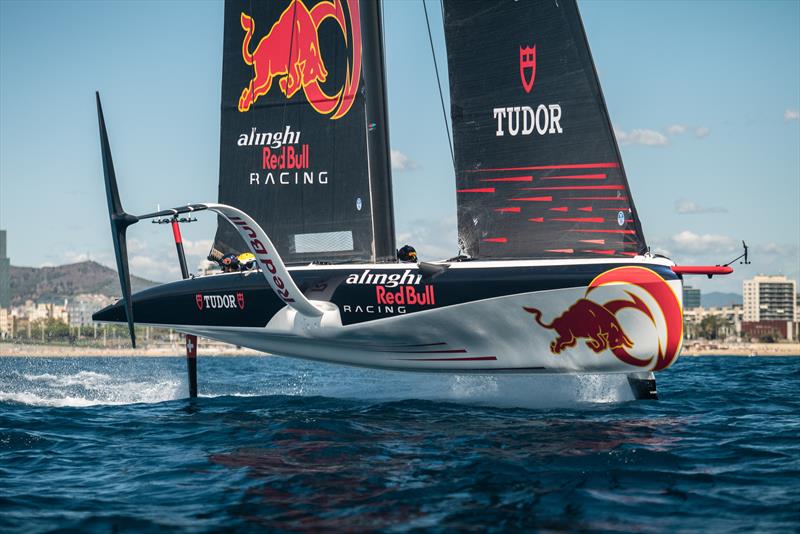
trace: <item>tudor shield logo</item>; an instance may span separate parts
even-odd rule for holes
[[[203,295],[198,293],[195,297],[196,304],[198,309],[202,311],[203,309]]]
[[[519,68],[522,85],[526,93],[530,93],[534,84],[536,73],[536,44],[532,47],[520,47],[519,56]]]
[[[245,307],[245,303],[244,296],[243,292],[237,292],[236,295],[236,300],[238,307],[243,311]]]

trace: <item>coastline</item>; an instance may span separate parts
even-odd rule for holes
[[[717,356],[721,355],[734,356],[800,356],[800,343],[733,343],[729,344],[725,343],[714,344],[710,343],[685,343],[681,352],[681,356],[688,356],[692,357],[701,356]]]
[[[83,357],[87,356],[110,357],[185,357],[185,349],[183,343],[176,343],[133,348],[120,345],[103,347],[97,346],[64,345],[50,344],[32,344],[0,342],[0,357]],[[247,356],[267,356],[269,354],[245,348],[238,348],[231,345],[201,340],[198,344],[198,356],[224,356],[228,357]]]
[[[46,344],[31,344],[0,342],[0,357],[74,357],[91,356],[126,357],[136,356],[143,357],[184,357],[185,350],[182,343],[149,346],[135,349],[121,345],[104,347],[92,346]],[[685,344],[681,352],[681,356],[693,357],[710,356],[731,356],[800,357],[800,343],[760,343],[710,344],[691,343]],[[239,348],[226,344],[200,340],[198,350],[198,356],[224,356],[228,357],[247,356],[269,356],[269,354],[245,348]]]

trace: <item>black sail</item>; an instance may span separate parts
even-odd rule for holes
[[[575,0],[543,0],[486,2],[481,0],[444,0],[445,31],[451,91],[451,107],[456,162],[459,239],[464,252],[475,258],[572,258],[633,256],[647,249]]]
[[[362,42],[369,42],[374,25],[364,24],[358,0],[306,0],[278,1],[227,0],[225,5],[220,160],[219,201],[240,208],[255,218],[270,236],[286,263],[303,263],[311,261],[381,261],[395,258],[393,234],[384,230],[393,227],[392,199],[384,193],[391,186],[387,142],[386,118],[373,115],[385,111],[383,87],[368,88],[366,80],[376,79],[382,83],[382,71],[375,76],[373,63],[382,64],[382,50],[365,52]],[[241,252],[244,248],[237,235],[223,220],[219,222],[214,247],[221,252]],[[376,241],[376,229],[382,233]]]

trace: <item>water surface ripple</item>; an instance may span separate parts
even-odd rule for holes
[[[685,358],[659,376],[660,402],[631,402],[619,377],[456,377],[377,372],[275,358],[200,358],[199,363],[201,398],[192,403],[185,399],[185,362],[179,358],[5,358],[0,358],[0,532],[148,530],[198,532],[272,530],[400,531],[415,530],[464,531],[555,530],[663,532],[668,531],[799,531],[800,522],[800,358]]]

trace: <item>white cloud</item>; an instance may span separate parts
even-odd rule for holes
[[[419,168],[419,164],[400,151],[395,149],[391,150],[391,166],[393,171],[400,172],[415,170]]]
[[[726,213],[728,210],[723,207],[719,206],[703,207],[688,199],[683,198],[676,201],[675,208],[676,213],[683,214],[694,214],[717,213]]]
[[[698,138],[703,138],[707,137],[710,133],[710,128],[706,127],[702,126],[704,127],[697,127],[694,132],[695,136]]]
[[[457,223],[454,217],[449,217],[438,220],[415,220],[397,231],[397,246],[401,247],[406,244],[412,245],[416,250],[421,261],[434,261],[453,257],[458,254],[457,237]]]
[[[180,272],[177,260],[173,258],[154,257],[151,255],[138,254],[129,257],[129,264],[132,274],[151,280],[159,281],[166,280],[174,280],[180,278]]]
[[[635,129],[629,132],[615,129],[614,132],[617,139],[621,144],[636,144],[648,146],[663,146],[668,144],[668,138],[658,131],[647,129]]]
[[[667,133],[671,135],[677,135],[685,133],[685,132],[687,128],[685,125],[675,124],[674,125],[670,125],[667,129]]]
[[[214,241],[210,239],[203,239],[201,240],[184,240],[183,242],[185,251],[187,255],[194,255],[203,257],[207,256],[211,249]]]
[[[711,254],[723,252],[729,252],[735,249],[737,242],[727,236],[714,234],[697,234],[689,230],[685,230],[670,237],[668,241],[673,251],[681,253],[704,253]]]
[[[800,110],[791,108],[789,108],[784,111],[784,121],[787,122],[800,120]]]

